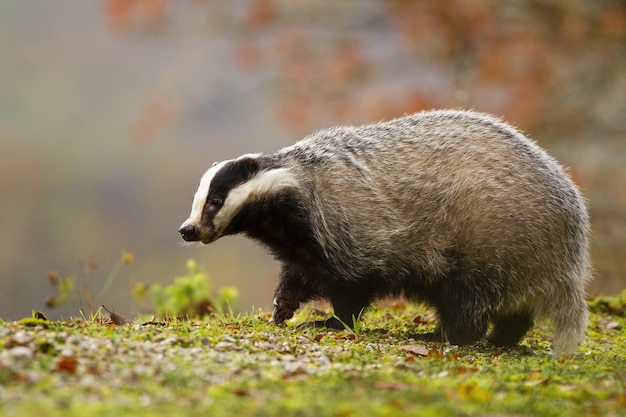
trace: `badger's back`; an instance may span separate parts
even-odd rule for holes
[[[510,288],[511,298],[522,303],[536,292],[550,292],[552,283],[570,279],[571,269],[577,269],[580,285],[587,279],[587,217],[583,201],[577,189],[557,162],[517,130],[493,117],[473,112],[447,111],[423,112],[386,122],[358,127],[339,127],[319,132],[278,153],[293,160],[294,167],[313,182],[317,188],[328,233],[338,239],[333,246],[349,264],[348,270],[361,272],[355,259],[370,259],[367,268],[375,266],[392,278],[400,272],[418,270],[424,279],[436,279],[461,263],[467,268],[492,269]]]

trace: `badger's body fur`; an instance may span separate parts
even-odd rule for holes
[[[271,155],[245,155],[237,159],[214,164],[204,175],[194,199],[191,216],[179,230],[185,240],[209,243],[224,235],[243,233],[265,244],[283,264],[275,297],[273,318],[278,324],[291,317],[301,302],[322,297],[332,302],[336,317],[347,324],[376,298],[399,295],[434,306],[441,322],[436,332],[423,338],[461,344],[472,343],[484,337],[490,322],[494,326],[487,338],[496,345],[515,345],[537,318],[550,318],[555,325],[554,354],[574,352],[584,337],[587,320],[584,288],[590,274],[587,249],[588,216],[581,194],[558,163],[511,126],[491,116],[467,111],[446,110],[425,112],[362,127],[340,127],[321,131]],[[325,321],[326,326],[341,327],[341,323],[335,318]]]

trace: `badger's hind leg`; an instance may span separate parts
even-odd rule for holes
[[[487,340],[494,345],[499,346],[515,346],[520,340],[533,325],[533,315],[531,312],[523,311],[521,312],[517,312],[504,314],[500,314],[495,317],[493,329],[491,331],[487,336]]]
[[[433,334],[434,338],[440,337],[443,333],[449,343],[459,346],[473,344],[483,338],[486,332],[488,324],[488,315],[469,309],[460,308],[459,310],[440,311],[440,325]]]
[[[429,297],[428,301],[437,311],[439,325],[433,333],[413,335],[420,340],[440,342],[448,342],[455,345],[467,345],[475,343],[485,337],[491,313],[491,300],[495,298],[489,289],[473,287],[469,285],[460,285],[459,281],[465,283],[470,280],[453,280],[444,284]]]
[[[453,317],[447,313],[445,317],[440,314],[440,324],[432,333],[416,334],[410,336],[418,340],[433,342],[448,342],[452,344],[461,346],[465,345],[469,345],[477,342],[484,337],[487,327],[487,322],[486,318],[480,317],[476,317],[470,320],[466,320],[459,317]]]
[[[417,339],[429,341],[446,342],[457,345],[467,345],[475,343],[484,338],[487,331],[488,325],[495,313],[500,308],[501,288],[493,284],[493,280],[485,279],[484,273],[473,273],[460,270],[442,278],[436,286],[423,292],[420,296],[436,309],[439,321],[439,327],[431,334],[414,335]]]

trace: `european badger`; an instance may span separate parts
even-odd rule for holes
[[[203,176],[193,200],[191,215],[178,230],[184,240],[208,244],[223,236],[242,233],[265,244],[283,265],[275,294],[273,320],[279,324],[292,317],[302,301],[321,298],[331,301],[336,317],[317,324],[338,328],[349,322],[378,297],[401,296],[435,307],[440,323],[436,332],[421,337],[427,340],[446,340],[453,344],[470,344],[483,338],[490,322],[494,326],[486,338],[495,345],[515,345],[538,318],[550,318],[555,325],[554,354],[574,352],[586,333],[587,315],[584,286],[590,275],[587,244],[588,216],[582,196],[561,166],[544,151],[511,126],[494,117],[470,111],[443,110],[422,112],[390,121],[358,127],[338,127],[318,132],[271,155],[253,154],[214,164]]]

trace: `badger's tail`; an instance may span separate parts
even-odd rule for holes
[[[588,322],[588,307],[585,298],[585,285],[590,276],[590,268],[586,258],[580,268],[576,268],[564,282],[557,294],[552,294],[553,298],[547,301],[552,305],[547,314],[554,324],[553,354],[555,358],[559,358],[563,354],[574,354],[584,339],[586,334]]]

